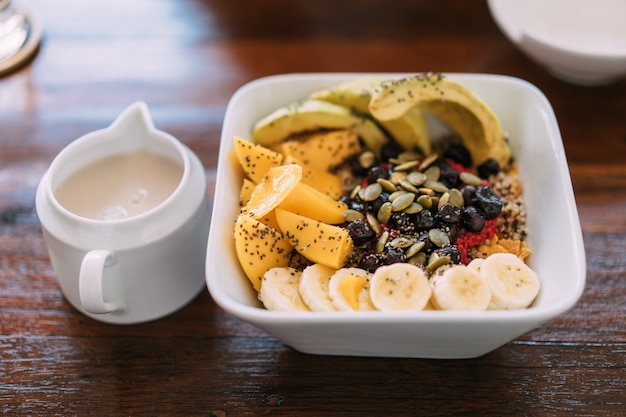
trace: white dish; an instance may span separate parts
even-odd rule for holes
[[[229,101],[222,132],[213,213],[207,252],[207,286],[216,303],[231,314],[258,327],[299,351],[315,354],[439,358],[469,358],[483,355],[570,309],[581,296],[585,284],[586,263],[581,231],[565,154],[555,115],[547,99],[536,87],[522,80],[505,76],[470,74],[445,74],[450,78],[468,87],[481,97],[498,115],[505,130],[509,132],[512,152],[519,166],[528,213],[529,245],[534,250],[530,264],[542,281],[542,289],[534,305],[526,310],[473,312],[425,311],[417,313],[397,312],[321,312],[299,313],[268,311],[262,307],[250,283],[241,270],[234,250],[233,227],[239,208],[238,192],[242,178],[232,156],[234,134],[250,139],[253,123],[279,107],[306,96],[314,91],[365,75],[351,73],[310,73],[272,76],[256,80],[240,88]],[[375,74],[398,78],[404,74]]]
[[[611,83],[626,74],[626,26],[623,21],[626,16],[626,2],[619,0],[537,0],[514,1],[506,0],[488,0],[490,11],[499,27],[508,38],[530,57],[546,68],[556,77],[569,82],[584,85],[598,85]]]

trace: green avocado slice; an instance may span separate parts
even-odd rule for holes
[[[353,129],[369,148],[378,153],[384,144],[388,142],[388,138],[382,130],[368,117],[354,113],[350,108],[321,100],[313,99],[299,101],[278,109],[257,122],[252,131],[252,138],[254,142],[269,147],[278,144],[294,134],[322,129]]]
[[[369,105],[373,93],[386,79],[382,77],[362,77],[330,88],[314,92],[310,97],[323,100],[350,108],[359,113],[370,115]],[[417,108],[409,110],[396,119],[390,120],[376,120],[396,141],[400,145],[407,150],[412,150],[416,147],[425,154],[429,154],[431,150],[431,140],[427,122],[422,111]]]

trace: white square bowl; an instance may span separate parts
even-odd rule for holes
[[[254,325],[299,351],[312,354],[430,358],[470,358],[484,355],[571,308],[582,295],[586,273],[586,264],[582,235],[564,149],[555,115],[547,99],[536,87],[520,79],[497,75],[452,73],[444,75],[471,89],[491,107],[500,119],[504,130],[509,133],[511,149],[519,168],[527,210],[529,234],[528,243],[533,252],[529,263],[539,276],[542,286],[536,302],[528,309],[508,311],[334,312],[279,312],[266,310],[259,301],[253,288],[241,269],[235,253],[233,234],[235,220],[239,210],[239,191],[243,177],[232,155],[234,135],[250,138],[254,123],[277,108],[307,96],[314,91],[366,75],[383,75],[389,78],[397,78],[411,74],[305,73],[271,76],[253,81],[240,88],[232,97],[227,108],[221,138],[214,204],[207,252],[206,273],[208,290],[217,304],[234,316]]]

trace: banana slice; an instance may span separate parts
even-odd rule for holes
[[[481,274],[486,281],[492,293],[492,299],[489,309],[518,309],[527,308],[535,299],[540,289],[540,282],[535,272],[514,254],[506,253],[496,253],[489,256],[480,266]]]
[[[487,310],[491,299],[491,292],[485,279],[477,272],[472,268],[467,267],[460,265],[456,265],[445,271],[442,275],[438,275],[433,278],[430,283],[433,292],[432,297],[432,301],[436,308],[440,310]]]
[[[415,107],[430,112],[445,122],[448,126],[459,134],[464,145],[470,153],[474,164],[478,166],[490,158],[494,159],[503,167],[508,163],[511,154],[498,118],[488,106],[470,90],[461,85],[438,74],[422,74],[398,80],[391,80],[382,84],[372,96],[369,106],[370,113],[378,120],[391,120],[396,119]]]
[[[474,258],[467,266],[467,268],[474,270],[476,272],[480,273],[481,271],[481,267],[485,259],[483,258]]]
[[[285,311],[311,311],[304,302],[299,293],[299,282],[302,273],[293,268],[287,267],[276,267],[267,271],[263,276],[259,294],[259,298],[268,310]]]
[[[329,284],[329,295],[335,308],[341,311],[353,311],[376,310],[370,298],[369,283],[372,274],[360,268],[342,268],[332,275]]]
[[[427,305],[431,296],[431,289],[429,286],[427,277],[422,269],[414,265],[407,263],[397,263],[380,267],[376,270],[370,282],[370,294],[372,302],[377,309],[385,311],[400,310],[423,310]]]
[[[299,291],[302,298],[309,308],[313,311],[334,311],[336,310],[329,295],[329,284],[331,276],[336,272],[336,270],[320,264],[314,264],[304,268],[299,284]]]

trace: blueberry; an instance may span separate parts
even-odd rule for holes
[[[490,158],[483,163],[477,167],[477,173],[480,177],[485,179],[492,175],[494,175],[498,173],[500,169],[499,164],[496,160]]]
[[[376,182],[376,180],[380,178],[384,179],[388,179],[389,177],[389,170],[379,165],[378,165],[369,169],[367,173],[366,179],[369,184]]]
[[[485,214],[485,219],[492,219],[496,217],[501,212],[502,208],[502,202],[498,196],[494,192],[490,187],[486,186],[481,186],[476,189],[475,195],[476,201],[476,205],[480,207]]]
[[[464,228],[470,232],[480,232],[483,228],[485,224],[485,217],[483,212],[478,208],[474,206],[468,206],[463,209],[462,215],[462,224]]]
[[[472,164],[471,156],[468,150],[463,145],[459,144],[453,144],[448,148],[444,154],[444,157],[451,159],[455,162],[459,163],[465,167],[470,167]]]
[[[443,183],[449,188],[455,188],[458,186],[460,179],[459,180],[460,172],[453,168],[447,163],[441,163],[440,166],[440,176],[439,180]]]
[[[466,206],[473,205],[474,205],[476,187],[472,185],[467,184],[462,187],[461,187],[460,191],[464,199],[464,203]]]

